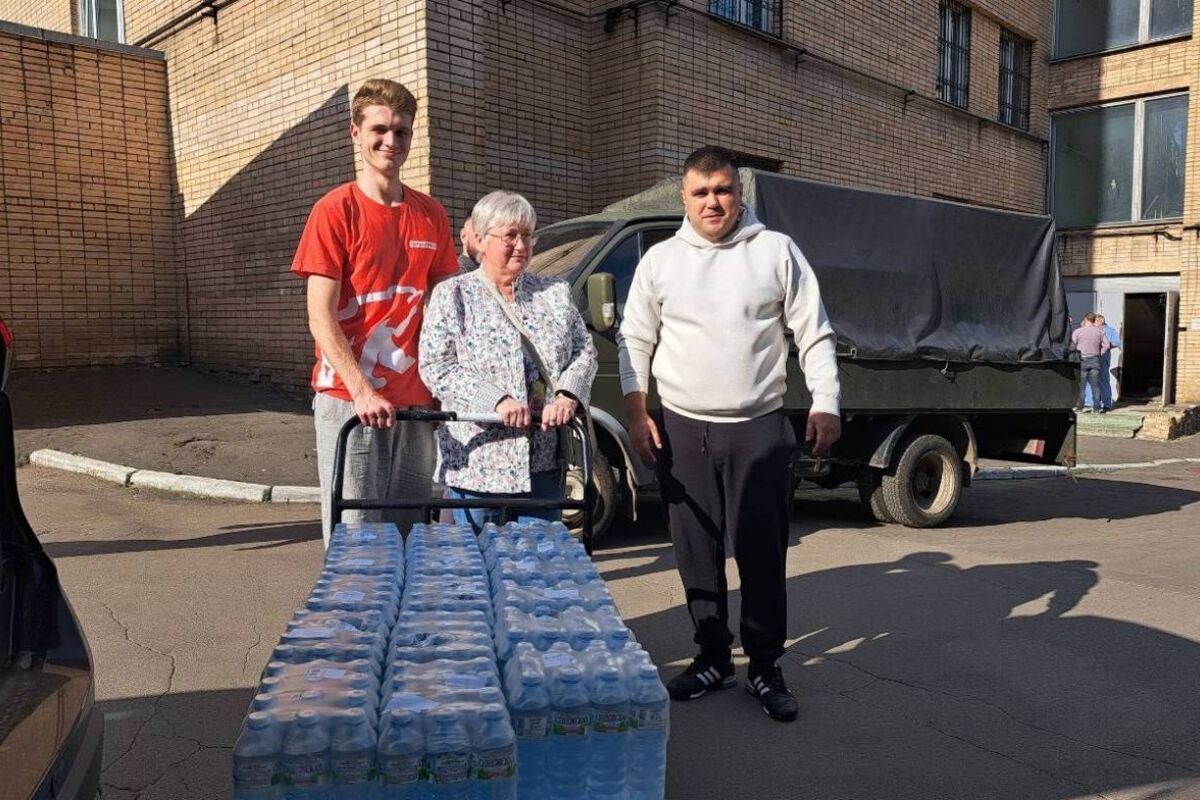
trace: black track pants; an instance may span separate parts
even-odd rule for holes
[[[728,627],[727,586],[725,577],[726,535],[731,543],[741,579],[741,642],[753,662],[772,663],[783,654],[786,631],[785,559],[788,537],[791,481],[789,459],[796,440],[791,425],[780,411],[743,422],[713,423],[694,419],[663,409],[663,450],[658,461],[659,479],[677,562],[701,653],[714,659],[727,660],[733,638]]]

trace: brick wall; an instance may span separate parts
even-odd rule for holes
[[[74,33],[77,27],[73,0],[0,0],[0,20],[63,33]]]
[[[1188,155],[1186,174],[1183,222],[1104,227],[1093,232],[1081,231],[1059,234],[1059,255],[1066,275],[1122,275],[1179,273],[1181,285],[1176,366],[1176,402],[1200,404],[1200,331],[1191,330],[1192,320],[1200,321],[1200,247],[1194,227],[1200,222],[1200,160],[1190,156],[1200,144],[1200,93],[1193,90],[1189,94]],[[1191,89],[1200,58],[1200,45],[1193,38],[1053,63],[1049,68],[1049,107],[1053,111]]]
[[[67,35],[44,39],[39,31],[0,31],[0,271],[0,312],[17,336],[16,363],[36,367],[62,367],[178,359],[180,295],[173,258],[175,203],[166,120],[166,67],[161,58],[118,51]]]
[[[369,77],[389,77],[405,82],[421,103],[412,153],[402,175],[419,190],[429,189],[428,87],[425,80],[424,5],[373,0],[304,4],[280,0],[245,0],[221,10],[216,21],[200,17],[153,43],[167,54],[171,77],[170,105],[178,183],[182,204],[178,257],[187,292],[186,344],[191,362],[296,387],[305,385],[311,367],[312,343],[307,328],[303,282],[289,273],[290,262],[311,206],[324,193],[355,176],[355,153],[349,137],[349,100],[360,84]],[[147,0],[126,0],[127,37],[134,42],[186,8]]]

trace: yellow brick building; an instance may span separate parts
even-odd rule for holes
[[[168,127],[176,204],[175,267],[180,289],[180,356],[196,363],[302,385],[311,358],[300,284],[286,270],[307,211],[317,196],[355,173],[347,132],[348,98],[365,78],[384,74],[405,82],[420,100],[416,142],[404,178],[442,201],[457,223],[481,194],[503,186],[529,195],[545,222],[589,212],[677,172],[686,154],[701,144],[718,143],[739,152],[747,162],[818,180],[923,194],[1031,212],[1046,210],[1052,151],[1052,112],[1145,94],[1151,84],[1184,91],[1194,63],[1190,39],[1159,45],[1136,44],[1134,53],[1169,52],[1172,66],[1091,69],[1121,55],[1053,57],[1055,4],[1033,0],[919,1],[857,5],[822,0],[429,0],[400,3],[364,0],[300,4],[278,0],[108,0],[0,0],[0,19],[76,33],[119,31],[125,41],[163,54],[169,81]],[[1184,254],[1195,234],[1181,218],[1152,226],[1170,228],[1171,240],[1139,223],[1128,237],[1109,236],[1109,228],[1073,231],[1063,237],[1060,253],[1071,277],[1144,271],[1178,278],[1182,324],[1199,313],[1196,264]],[[1200,332],[1179,334],[1178,398],[1200,400],[1200,371],[1184,366],[1200,347]]]

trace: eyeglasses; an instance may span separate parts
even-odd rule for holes
[[[522,241],[527,247],[532,247],[536,245],[538,241],[538,236],[533,233],[519,233],[509,232],[502,234],[493,233],[489,230],[484,236],[492,236],[501,240],[505,246],[511,248],[516,246],[518,240]]]

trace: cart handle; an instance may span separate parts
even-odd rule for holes
[[[512,508],[538,509],[581,510],[583,514],[582,537],[586,552],[591,556],[593,549],[593,504],[596,496],[593,481],[593,446],[583,414],[578,414],[566,425],[581,444],[583,491],[583,500],[560,499],[507,498],[451,499],[447,498],[401,499],[373,498],[347,499],[343,497],[346,449],[349,433],[362,424],[356,415],[347,420],[340,430],[335,444],[333,481],[330,506],[330,530],[340,522],[343,510],[420,509],[423,520],[428,518],[431,509],[497,508],[501,510],[501,521],[505,523]],[[503,424],[499,413],[479,413],[417,409],[395,409],[395,421],[440,422],[470,422],[480,424]],[[534,413],[533,424],[540,422],[540,414]]]

